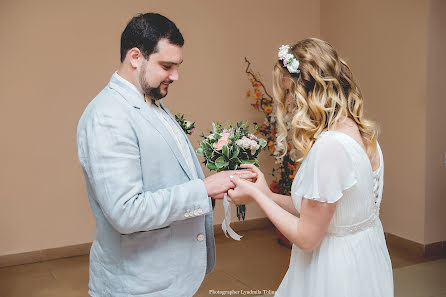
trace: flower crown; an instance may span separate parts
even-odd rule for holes
[[[291,74],[300,72],[299,67],[299,61],[295,58],[293,54],[290,53],[290,46],[288,45],[282,45],[279,49],[278,55],[278,59],[283,61],[282,62],[284,67],[286,67]]]

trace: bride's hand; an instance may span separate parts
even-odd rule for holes
[[[231,177],[231,181],[235,184],[236,188],[228,190],[228,201],[237,205],[247,204],[251,203],[256,195],[258,195],[259,191],[256,187],[254,183],[240,178],[240,177],[235,175]]]
[[[272,193],[267,183],[263,173],[261,172],[259,168],[254,165],[248,164],[244,164],[239,167],[242,168],[247,169],[251,171],[257,175],[254,184],[257,189],[264,193],[267,197],[271,197]]]
[[[228,193],[229,198],[228,201],[232,202],[237,205],[244,204],[248,204],[252,202],[256,195],[260,192],[264,193],[267,197],[271,197],[272,192],[270,190],[263,174],[256,166],[248,164],[244,164],[239,167],[242,168],[247,169],[256,174],[256,178],[251,180],[255,182],[249,182],[238,177],[233,177],[232,180],[236,187],[234,190],[229,190]],[[244,176],[240,175],[241,178]]]

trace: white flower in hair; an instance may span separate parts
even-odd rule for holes
[[[287,55],[286,53],[284,60],[283,58],[283,62],[284,66],[288,66],[289,63],[290,65],[293,61],[294,56],[292,54],[288,53]]]
[[[298,73],[301,71],[297,68],[299,67],[299,62],[290,51],[290,46],[288,45],[282,45],[279,49],[278,57],[280,61],[281,60],[282,60],[283,66],[287,68],[287,70],[291,73]]]
[[[298,66],[299,68],[299,61],[295,59],[290,63],[288,63],[286,67],[287,67],[288,71],[291,73],[298,73],[299,71]]]
[[[288,45],[283,45],[279,48],[279,52],[278,55],[279,59],[283,60],[285,57],[285,56],[288,52],[290,48],[290,46]]]

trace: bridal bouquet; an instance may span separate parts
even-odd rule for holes
[[[212,171],[237,170],[241,164],[252,164],[259,166],[257,158],[261,150],[265,148],[267,143],[264,139],[260,139],[250,132],[248,124],[241,121],[236,126],[228,125],[225,127],[218,123],[216,124],[212,123],[213,129],[208,136],[201,135],[203,139],[200,143],[200,147],[196,150],[197,154],[203,156],[205,160],[206,167]],[[246,211],[245,205],[237,205],[237,216],[239,220],[244,220]]]

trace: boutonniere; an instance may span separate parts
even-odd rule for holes
[[[184,114],[176,114],[175,117],[176,120],[183,130],[187,135],[191,135],[194,133],[195,129],[195,122],[191,122],[184,119]]]

